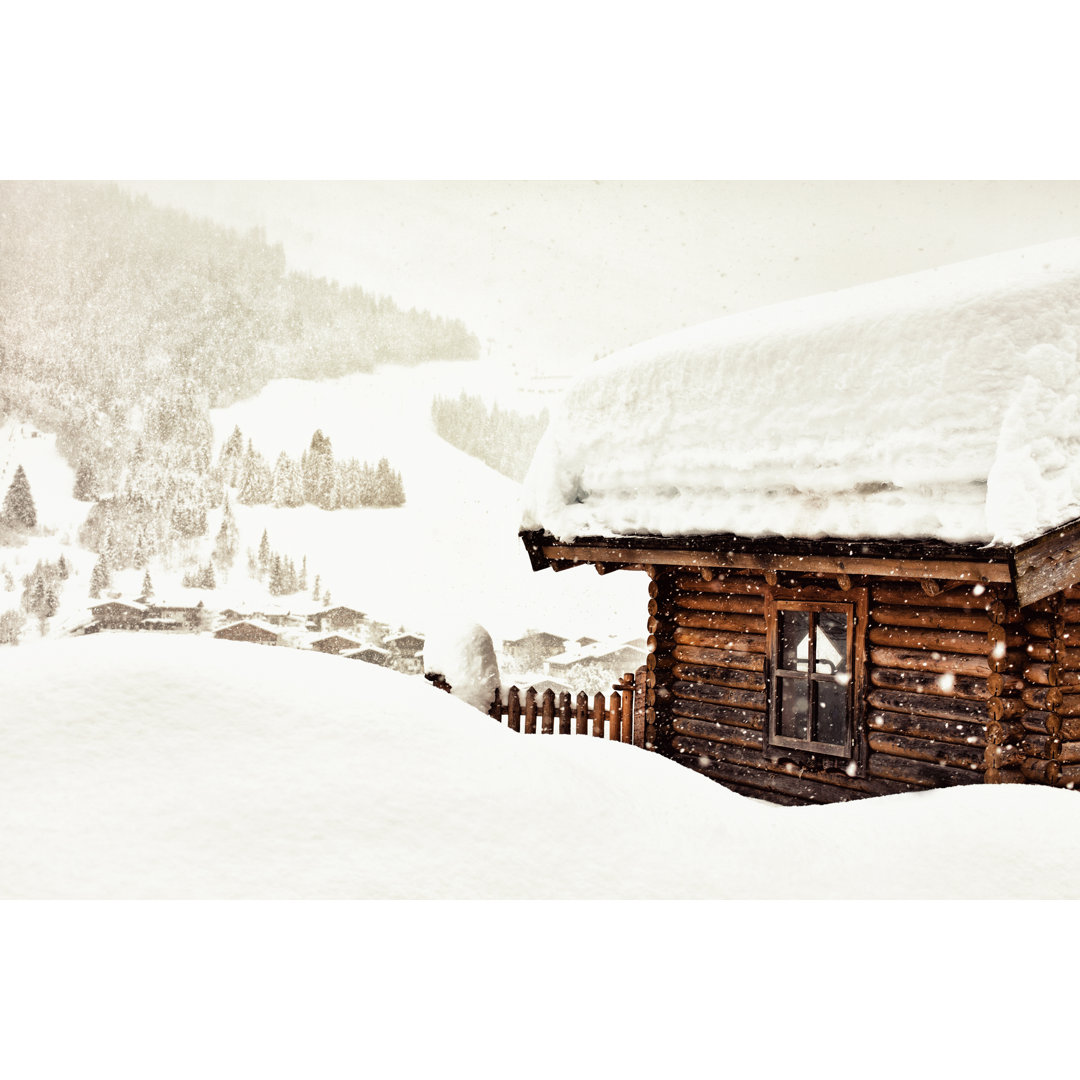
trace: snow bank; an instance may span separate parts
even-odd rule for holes
[[[191,637],[107,634],[0,650],[4,708],[0,721],[0,897],[392,898],[397,897],[1080,897],[1080,798],[1074,792],[1023,786],[965,787],[835,806],[785,809],[743,798],[666,759],[626,745],[578,736],[518,736],[419,679],[323,655]]]
[[[958,542],[1019,543],[1080,514],[1080,239],[1051,243],[745,313],[656,339],[606,358],[571,386],[538,450],[524,489],[524,527],[545,529],[563,540],[582,535],[735,533],[744,536],[931,537]]]
[[[450,685],[453,695],[486,713],[500,684],[499,670],[492,639],[483,627],[474,623],[445,621],[428,629],[423,652],[423,664],[425,673],[438,673]]]

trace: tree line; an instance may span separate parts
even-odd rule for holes
[[[401,476],[384,457],[374,466],[356,459],[335,460],[331,440],[318,429],[313,435],[309,446],[297,459],[281,451],[272,469],[249,438],[246,443],[240,429],[237,425],[222,449],[219,466],[223,482],[237,489],[237,500],[244,505],[272,505],[276,507],[297,507],[308,504],[328,510],[368,507],[397,507],[405,504],[405,491]]]
[[[489,407],[481,397],[463,392],[456,398],[436,397],[432,404],[432,418],[437,434],[452,445],[475,457],[502,474],[518,482],[523,481],[538,443],[549,423],[546,409],[539,414],[524,414],[494,403]]]

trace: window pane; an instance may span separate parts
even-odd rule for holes
[[[780,655],[780,665],[781,669],[808,671],[810,614],[804,611],[782,611],[778,611]]]
[[[848,618],[845,612],[822,611],[817,614],[817,630],[815,638],[815,672],[826,674],[843,673],[847,671],[847,632]]]
[[[817,708],[815,741],[832,745],[846,747],[848,740],[848,704],[849,698],[847,686],[837,682],[821,680],[817,682]]]
[[[776,682],[779,699],[778,720],[778,734],[785,737],[805,740],[808,736],[808,682],[801,679],[789,678],[778,678]]]

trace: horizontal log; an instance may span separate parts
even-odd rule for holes
[[[677,612],[673,620],[677,626],[707,629],[745,634],[765,635],[766,630],[765,616],[731,613],[689,612]]]
[[[967,584],[957,585],[931,597],[927,595],[919,582],[872,582],[870,595],[872,604],[899,605],[939,608],[962,608],[974,611],[989,611],[996,598],[992,590]]]
[[[697,576],[677,576],[674,583],[675,589],[682,592],[736,595],[764,595],[767,585],[763,576],[737,576],[732,574],[723,577],[719,576],[713,580],[706,581]]]
[[[671,609],[678,609],[763,615],[764,609],[764,597],[756,594],[726,595],[707,593],[701,594],[677,592],[670,597]]]
[[[1066,648],[1056,649],[1053,642],[1034,640],[1027,643],[1026,650],[1029,660],[1056,663],[1068,670],[1080,670],[1080,648]]]
[[[1051,735],[1070,740],[1080,740],[1080,718],[1076,717],[1063,718],[1051,712],[1030,710],[1019,719],[1026,731],[1042,735]]]
[[[1055,784],[1059,781],[1061,766],[1060,762],[1025,758],[1020,767],[1022,775],[1031,783]]]
[[[986,678],[992,674],[988,657],[956,654],[947,652],[904,649],[885,647],[875,647],[870,650],[870,662],[878,667],[952,674]]]
[[[897,606],[875,605],[870,610],[871,622],[883,625],[921,627],[942,630],[957,630],[981,633],[986,633],[994,623],[987,613],[957,609],[938,609],[910,606]]]
[[[871,752],[868,761],[868,771],[872,777],[904,782],[923,787],[932,788],[983,783],[983,775],[976,770],[955,768],[903,758],[890,754]]]
[[[1026,730],[1021,721],[1014,719],[1008,720],[991,720],[987,723],[985,739],[987,744],[1004,745],[1010,743],[1020,743],[1026,738]]]
[[[807,805],[836,803],[864,797],[861,793],[821,784],[782,772],[732,763],[687,753],[673,757],[678,763],[744,794],[749,790],[756,792],[756,797],[769,801],[783,801],[788,805]]]
[[[875,667],[870,668],[870,681],[872,685],[886,689],[893,689],[915,694],[986,701],[991,695],[985,678],[939,673]],[[1013,678],[1017,689],[1022,689],[1023,681]]]
[[[778,777],[796,777],[819,784],[872,794],[883,793],[878,785],[866,778],[850,777],[841,766],[834,770],[815,769],[795,767],[790,769],[780,762],[773,761],[758,751],[678,735],[672,742],[673,749],[680,754],[688,754],[710,759],[709,764],[702,767],[714,767],[721,762],[747,766],[768,774],[770,784]]]
[[[1055,685],[1063,687],[1075,687],[1080,686],[1080,671],[1071,671],[1049,663],[1030,663],[1024,669],[1023,675],[1026,682],[1030,684],[1045,686]]]
[[[1080,765],[1074,764],[1061,764],[1059,767],[1059,777],[1057,783],[1064,787],[1073,788],[1080,786]]]
[[[1015,767],[1020,767],[1027,758],[1023,746],[1017,744],[989,745],[985,752],[985,769],[988,773],[992,771],[999,772],[996,783],[1011,782],[1000,774]]]
[[[675,661],[725,668],[756,671],[764,671],[765,659],[763,655],[725,650],[687,646],[678,646],[672,650],[671,657]],[[663,665],[658,662],[658,667]]]
[[[766,646],[766,640],[764,634],[736,633],[683,628],[677,628],[671,636],[677,645],[685,645],[729,651],[764,654]]]
[[[676,698],[670,708],[671,715],[700,720],[758,731],[765,730],[765,716],[761,711],[737,708],[692,700]]]
[[[1047,757],[1055,757],[1064,764],[1080,763],[1080,741],[1071,741],[1055,740],[1047,736],[1029,735],[1026,741],[1026,745],[1032,756]],[[1052,743],[1059,748],[1056,754],[1047,753]]]
[[[911,715],[920,715],[944,720],[977,721],[984,723],[991,718],[986,703],[962,699],[935,698],[928,695],[906,693],[875,688],[867,694],[867,701],[871,708],[901,712]],[[1018,712],[1024,707],[1015,699],[1010,705]]]
[[[867,730],[918,737],[979,747],[984,747],[986,743],[986,725],[980,722],[938,719],[886,710],[872,710],[867,715]]]
[[[766,682],[762,671],[746,671],[732,668],[728,669],[702,665],[676,664],[673,669],[673,675],[676,680],[722,686],[727,686],[763,692],[766,688]]]
[[[708,702],[734,708],[747,709],[764,712],[766,708],[766,697],[764,691],[752,691],[709,684],[683,681],[677,681],[670,687],[677,698]]]
[[[990,647],[988,635],[961,631],[934,630],[918,628],[871,626],[868,632],[868,639],[872,644],[911,649],[953,652],[976,655],[985,655]],[[1021,634],[1006,633],[1006,645],[1019,646],[1025,641]]]
[[[891,754],[906,758],[959,768],[982,769],[984,762],[985,748],[953,743],[936,743],[930,740],[899,735],[881,733],[872,730],[868,736],[868,743],[871,751]]]
[[[1062,717],[1080,717],[1080,694],[1076,693],[1063,692],[1062,687],[1045,686],[1026,688],[1022,694],[1023,702],[1030,708],[1036,710],[1052,710]]]
[[[698,738],[753,750],[761,753],[763,746],[763,734],[744,728],[712,723],[696,719],[674,716],[671,722],[672,730],[680,735]]]

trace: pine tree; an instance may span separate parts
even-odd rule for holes
[[[78,462],[73,489],[73,497],[79,501],[94,502],[100,497],[94,468],[89,459],[83,458]]]
[[[267,531],[265,528],[260,541],[258,552],[258,560],[260,569],[264,570],[268,567],[271,556],[271,551]]]
[[[315,576],[312,594],[312,600],[318,601],[320,597],[320,577],[317,573]]]
[[[70,573],[67,563],[63,554],[61,554],[58,561],[57,567],[60,579],[63,580],[67,580]]]
[[[297,587],[298,591],[307,591],[307,566],[306,553],[302,558],[301,568]]]
[[[25,618],[21,613],[15,610],[9,610],[0,614],[0,644],[18,645],[19,636],[25,624]]]
[[[44,605],[44,618],[52,618],[56,613],[59,607],[59,599],[53,586],[49,585],[46,590]]]
[[[154,589],[149,571],[148,570],[144,573],[144,577],[142,585],[142,598],[149,601],[154,595]]]
[[[111,582],[110,572],[103,555],[99,557],[91,573],[89,595],[93,599],[100,599],[102,590],[108,588]]]
[[[4,500],[2,515],[3,520],[15,527],[29,530],[35,528],[37,523],[36,512],[28,481],[21,463],[17,468]]]

